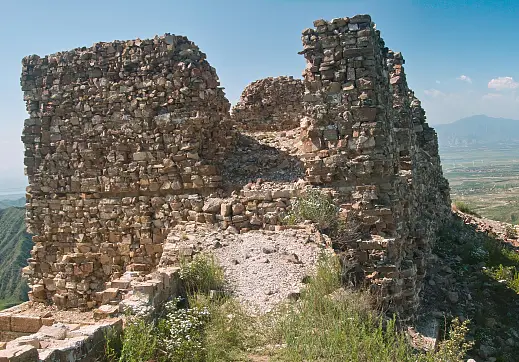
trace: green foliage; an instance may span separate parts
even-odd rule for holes
[[[158,347],[161,341],[162,335],[154,324],[147,321],[141,317],[127,317],[125,327],[122,334],[117,334],[112,331],[105,333],[105,338],[107,342],[105,346],[105,357],[110,362],[125,362],[162,361],[166,361],[164,355]]]
[[[405,335],[398,330],[395,319],[387,319],[381,314],[377,313],[370,308],[370,297],[364,292],[349,291],[341,288],[341,267],[336,257],[323,254],[320,259],[317,273],[302,294],[300,303],[295,304],[279,325],[282,341],[287,346],[280,350],[277,358],[281,361],[388,361],[430,362],[443,361],[461,361],[470,345],[464,342],[467,331],[466,324],[460,326],[454,322],[450,334],[453,340],[442,343],[438,351],[425,354],[414,351],[408,343]]]
[[[514,336],[508,332],[518,326],[519,320],[516,313],[510,309],[509,305],[516,305],[519,291],[519,253],[509,244],[504,242],[491,233],[484,233],[476,231],[471,225],[465,225],[461,219],[456,217],[451,224],[445,227],[436,243],[434,252],[442,259],[451,260],[452,276],[463,285],[469,288],[471,300],[467,307],[462,309],[455,308],[453,313],[461,313],[472,320],[471,329],[471,335],[474,339],[477,350],[482,344],[496,345],[496,340],[506,340]],[[495,356],[500,361],[515,361],[518,349],[511,346],[498,351]],[[488,319],[496,320],[495,325],[487,323]]]
[[[224,275],[222,270],[211,255],[203,254],[196,254],[192,261],[182,260],[180,273],[180,277],[183,282],[188,294],[203,293],[201,294],[208,293],[212,290],[222,290],[224,283]]]
[[[337,228],[339,220],[338,219],[338,208],[329,197],[318,190],[307,190],[305,194],[293,203],[291,211],[285,218],[284,222],[288,224],[295,224],[309,220],[317,224],[321,230],[325,230]]]
[[[468,351],[473,347],[474,343],[467,341],[466,337],[469,331],[468,325],[469,321],[460,322],[458,318],[455,318],[452,322],[449,329],[448,338],[443,341],[439,344],[438,350],[434,355],[433,361],[442,362],[461,361],[465,361],[465,357]]]
[[[187,361],[200,362],[205,361],[204,333],[204,329],[210,318],[210,314],[207,307],[200,307],[196,306],[187,308],[178,308],[180,299],[167,303],[166,308],[167,313],[165,318],[161,323],[161,329],[164,333],[164,337],[162,341],[168,360],[175,362]]]
[[[205,344],[207,362],[232,361],[239,361],[246,360],[244,356],[246,351],[257,344],[261,344],[263,326],[259,320],[247,315],[242,306],[234,299],[231,298],[220,304],[211,304],[210,309],[211,317],[210,321],[206,327]]]
[[[478,217],[482,217],[467,203],[459,200],[455,200],[454,203],[456,209],[464,213],[472,215]]]
[[[485,270],[486,274],[497,281],[506,283],[506,285],[517,293],[519,293],[519,273],[517,267],[513,266],[504,267],[502,264],[497,267],[490,268]]]
[[[26,232],[25,219],[25,209],[11,207],[0,211],[0,308],[14,305],[19,303],[27,298],[28,287],[21,277],[21,269],[27,265],[27,260],[30,256],[30,251],[32,247],[31,236]]]
[[[212,290],[220,290],[223,286],[223,271],[210,256],[199,254],[191,262],[183,261],[180,273],[183,282],[187,291],[191,293],[200,293],[200,298],[192,294],[188,300],[192,305],[181,307],[184,301],[181,297],[165,304],[165,314],[154,323],[148,321],[141,317],[127,317],[127,322],[122,335],[113,335],[107,336],[108,343],[105,352],[106,358],[111,362],[130,362],[153,361],[157,362],[206,361],[205,336],[205,328],[210,319],[209,308],[198,301]]]
[[[414,351],[407,342],[405,335],[398,330],[394,319],[388,319],[371,309],[368,293],[351,291],[341,288],[341,266],[337,256],[322,252],[316,273],[302,294],[300,301],[289,305],[270,315],[259,317],[250,317],[235,299],[213,299],[206,293],[214,287],[222,285],[221,270],[212,259],[206,256],[195,257],[192,263],[183,265],[183,281],[199,292],[188,297],[189,304],[188,308],[181,308],[181,298],[167,303],[164,316],[155,324],[140,319],[130,318],[122,336],[109,336],[106,353],[109,362],[166,361],[178,362],[182,361],[203,362],[250,361],[252,351],[262,357],[269,356],[276,361],[376,361],[443,362],[460,361],[469,345],[464,342],[466,324],[453,323],[450,333],[451,340],[442,343],[437,353],[422,354]]]

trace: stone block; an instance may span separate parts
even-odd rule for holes
[[[30,333],[36,333],[42,327],[42,323],[41,318],[36,316],[16,315],[11,315],[11,329],[13,332]]]
[[[119,306],[117,305],[107,305],[105,304],[94,310],[94,319],[96,320],[100,320],[115,317],[119,314]]]
[[[5,332],[11,331],[11,315],[9,314],[4,313],[0,313],[0,331],[7,331]]]
[[[24,345],[2,350],[0,350],[0,362],[39,362],[38,354],[38,350],[34,346],[28,345]]]

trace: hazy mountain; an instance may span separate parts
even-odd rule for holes
[[[1,197],[0,198],[0,209],[3,209],[11,207],[23,207],[25,206],[26,198],[22,197],[14,199],[5,199]]]
[[[440,146],[440,148],[445,149],[449,147],[464,147],[483,146],[491,148],[507,145],[519,144],[519,120],[489,117],[485,115],[477,115],[458,120],[452,123],[436,125],[434,127],[437,132]]]
[[[27,233],[24,219],[25,215],[25,208],[10,207],[0,211],[0,309],[4,306],[17,303],[27,298],[27,285],[21,278],[21,268],[26,265],[32,247],[31,236]]]

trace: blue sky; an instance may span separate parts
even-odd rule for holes
[[[91,46],[94,42],[150,37],[168,32],[187,36],[207,54],[209,62],[215,67],[229,99],[234,104],[244,87],[254,80],[268,76],[289,75],[300,76],[304,66],[304,58],[296,53],[301,49],[300,32],[318,18],[329,19],[368,12],[381,31],[388,47],[404,54],[409,83],[423,103],[430,124],[444,123],[475,114],[519,119],[519,77],[517,36],[519,32],[519,1],[433,0],[360,0],[356,1],[344,0],[265,0],[261,1],[233,0],[148,0],[144,1],[92,0],[87,2],[70,0],[34,1],[0,0],[0,44],[3,51],[0,57],[0,192],[15,188],[24,190],[25,179],[23,175],[23,148],[19,138],[26,113],[19,82],[22,56],[33,54],[44,55],[81,46]]]

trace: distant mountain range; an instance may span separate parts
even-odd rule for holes
[[[467,147],[476,147],[501,148],[505,146],[519,145],[519,120],[489,117],[485,115],[477,115],[458,120],[452,123],[436,125],[434,127],[438,135],[440,149]]]
[[[25,207],[26,199],[25,197],[20,197],[22,198],[10,199],[0,199],[0,210],[3,209],[10,207]]]
[[[26,232],[25,219],[25,209],[18,207],[8,207],[0,211],[0,309],[20,302],[26,300],[28,288],[26,284],[21,277],[21,269],[27,265],[27,260],[30,255],[30,251],[32,247],[31,235]]]

